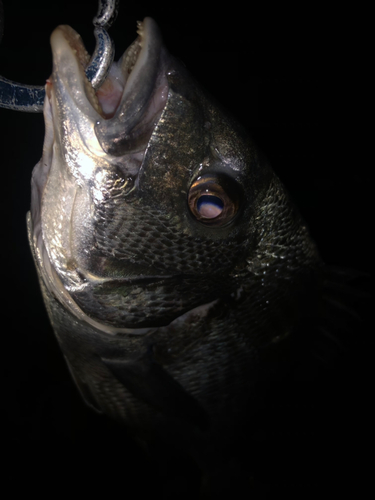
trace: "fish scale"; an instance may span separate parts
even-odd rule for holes
[[[179,271],[188,274],[196,274],[200,268],[207,272],[220,272],[226,267],[231,268],[231,261],[238,259],[238,255],[243,251],[238,241],[226,239],[224,246],[223,241],[212,241],[184,234],[179,227],[180,223],[173,224],[169,219],[160,214],[141,212],[133,205],[125,206],[123,210],[116,210],[108,202],[99,208],[97,214],[98,223],[95,227],[95,235],[98,248],[107,254],[117,256],[121,258],[136,258],[139,264],[148,264],[163,271],[173,268],[173,272]],[[117,238],[109,237],[118,234]],[[106,221],[103,225],[102,220]]]

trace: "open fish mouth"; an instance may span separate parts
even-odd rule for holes
[[[51,42],[54,64],[54,83],[58,93],[69,93],[73,106],[82,113],[94,120],[95,133],[101,147],[105,153],[116,156],[137,152],[145,148],[165,106],[168,93],[168,85],[166,76],[164,50],[159,30],[153,19],[146,17],[143,22],[138,22],[138,37],[128,48],[118,62],[112,64],[108,76],[100,88],[95,91],[84,72],[90,59],[79,34],[69,26],[60,26],[51,34]],[[47,97],[52,89],[47,84]]]

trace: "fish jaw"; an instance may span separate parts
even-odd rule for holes
[[[135,41],[125,52],[119,62],[121,73],[126,80],[120,101],[113,113],[112,119],[107,120],[99,119],[95,125],[95,132],[103,150],[110,154],[118,156],[140,147],[144,149],[158,120],[166,102],[168,91],[168,85],[166,76],[168,63],[171,59],[167,53],[162,43],[162,39],[157,24],[147,16],[142,23],[138,22],[138,32],[139,36]],[[103,94],[103,86],[99,93],[99,99]]]
[[[93,233],[92,221],[93,205],[101,203],[116,190],[120,193],[126,191],[138,175],[148,141],[167,101],[168,87],[160,55],[152,66],[148,52],[155,36],[160,50],[161,42],[156,25],[152,19],[147,18],[138,25],[139,36],[126,51],[118,63],[113,63],[107,81],[95,92],[87,78],[84,70],[89,58],[79,35],[69,26],[60,26],[51,34],[51,44],[53,56],[53,74],[47,81],[44,114],[46,131],[42,159],[34,168],[32,179],[32,197],[31,210],[32,242],[40,270],[42,267],[46,286],[75,314],[86,316],[72,298],[71,294],[107,280],[96,267],[94,272],[89,262],[90,251],[95,253],[94,244],[89,235]],[[138,136],[136,148],[128,147],[125,154],[115,156],[104,150],[95,130],[101,120],[108,122],[115,128],[125,115],[132,118],[133,127],[139,126],[143,133],[141,142],[136,131],[132,138]],[[152,82],[157,85],[152,93],[147,75],[147,65],[151,64]],[[119,328],[107,325],[104,329],[111,332],[122,331],[134,331],[123,326]],[[139,89],[142,77],[148,81],[148,89],[146,93]],[[134,115],[134,107],[137,102],[137,91],[142,102]],[[127,109],[130,101],[133,106],[131,110]],[[134,89],[134,78],[138,87]],[[145,93],[150,102],[146,102]]]
[[[114,62],[110,68],[109,75],[101,87],[95,92],[85,74],[85,70],[89,57],[78,34],[70,26],[60,26],[51,34],[51,43],[54,64],[53,68],[52,85],[46,86],[49,95],[58,108],[53,113],[61,118],[74,123],[80,136],[91,153],[96,156],[120,157],[120,162],[123,156],[132,153],[143,155],[150,137],[158,121],[166,103],[168,95],[167,66],[171,59],[162,44],[160,33],[155,22],[150,18],[146,18],[142,23],[138,23],[138,37],[128,48],[118,62]],[[74,149],[79,149],[81,145],[78,140]]]

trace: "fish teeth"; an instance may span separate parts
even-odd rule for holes
[[[143,45],[142,41],[143,43],[144,30],[143,23],[141,21],[137,21],[137,34],[142,38],[139,41],[139,43],[142,48]]]
[[[141,36],[143,36],[143,31],[144,31],[143,27],[143,23],[141,21],[137,21],[137,34]]]
[[[142,47],[139,40],[135,40],[132,45],[128,48],[125,54],[125,56],[120,66],[124,69],[126,73],[126,77],[130,74],[134,67],[136,63],[141,47]]]

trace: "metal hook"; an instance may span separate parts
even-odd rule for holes
[[[106,78],[114,57],[115,52],[113,43],[106,31],[117,18],[119,0],[99,0],[99,5],[98,12],[93,21],[95,28],[94,33],[96,40],[96,48],[85,71],[88,78],[95,90],[99,88]],[[45,90],[44,86],[36,86],[23,84],[14,82],[0,76],[0,107],[25,112],[43,112],[43,107],[45,95]],[[2,37],[3,19],[2,2],[0,1],[0,42]]]

